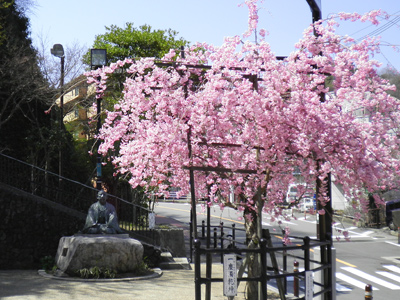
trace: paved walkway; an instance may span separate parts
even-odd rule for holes
[[[106,282],[94,281],[70,281],[44,277],[38,274],[38,270],[0,270],[0,300],[39,300],[110,300],[189,300],[195,299],[194,269],[192,264],[191,270],[163,270],[161,276],[155,278],[149,279],[126,281],[111,281]],[[188,241],[188,226],[171,218],[166,218],[159,216],[156,224],[170,224],[174,226],[183,228],[185,232],[185,240]],[[216,300],[228,299],[223,294],[223,283],[213,283],[211,299]],[[219,263],[213,263],[212,277],[217,278],[223,278],[223,266]],[[245,284],[239,285],[238,296],[233,299],[237,300],[242,300],[246,298],[244,292]],[[205,289],[203,284],[202,291],[202,300],[204,296]],[[269,299],[280,299],[275,297],[269,297]],[[206,266],[202,265],[203,272]]]
[[[84,282],[70,281],[47,278],[42,276],[35,270],[22,270],[0,271],[0,299],[31,300],[110,300],[190,300],[195,299],[194,271],[193,270],[163,270],[161,277],[145,280],[124,281],[112,282]],[[222,283],[213,283],[211,300],[222,300],[228,298],[223,296],[223,288]],[[222,265],[218,264],[213,264],[213,276],[223,278]],[[234,299],[239,300],[245,299],[244,288],[246,284],[239,285],[238,294]],[[202,299],[204,299],[204,285],[202,291]],[[267,299],[280,299],[275,297],[270,297]]]
[[[140,300],[180,300],[195,299],[194,290],[194,274],[193,270],[164,270],[161,277],[145,280],[140,280],[124,282],[76,282],[46,278],[39,275],[37,271],[31,270],[14,270],[10,271],[0,271],[0,299],[37,300],[37,299],[56,300],[96,300],[100,299],[125,300],[129,299]],[[225,299],[222,294],[222,287],[216,284],[214,288],[212,299]]]

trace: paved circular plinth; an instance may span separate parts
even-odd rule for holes
[[[76,277],[71,277],[67,275],[62,276],[58,276],[47,273],[45,270],[39,270],[38,273],[40,276],[51,279],[70,281],[83,282],[111,282],[128,281],[147,280],[155,278],[161,277],[163,273],[161,269],[157,268],[153,269],[152,268],[152,273],[147,275],[139,276],[131,276],[127,273],[126,277],[114,278],[106,278],[92,279],[88,279]]]

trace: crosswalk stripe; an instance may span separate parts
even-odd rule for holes
[[[348,292],[353,290],[349,288],[338,283],[336,283],[336,291],[339,292]]]
[[[396,266],[392,265],[383,265],[384,268],[397,273],[400,273],[400,268]]]
[[[400,286],[396,285],[381,279],[375,276],[373,276],[369,274],[354,268],[350,267],[342,267],[340,268],[355,275],[361,277],[365,279],[371,283],[377,284],[393,290],[400,290]]]
[[[400,282],[400,276],[393,274],[389,272],[381,271],[376,271],[376,273],[380,275],[388,278],[395,281]]]
[[[366,285],[366,283],[355,279],[349,276],[339,272],[336,272],[336,277],[345,282],[359,288],[364,290]],[[374,286],[373,285],[373,290],[380,290]]]

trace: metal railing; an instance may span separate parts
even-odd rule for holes
[[[236,254],[242,256],[252,253],[255,254],[260,254],[260,273],[258,277],[245,277],[237,278],[237,282],[245,282],[256,281],[261,283],[261,300],[267,300],[267,285],[269,281],[274,280],[284,283],[283,293],[280,299],[286,299],[285,295],[288,291],[287,286],[287,277],[297,278],[297,294],[299,290],[304,291],[310,290],[313,298],[322,294],[325,299],[333,299],[330,293],[332,293],[332,279],[329,274],[332,272],[332,264],[330,252],[331,248],[330,242],[321,242],[305,237],[301,244],[292,245],[277,247],[268,247],[266,239],[261,239],[260,247],[251,249],[241,249],[237,248],[233,249],[210,248],[202,247],[200,240],[194,240],[195,256],[195,300],[201,300],[201,284],[205,285],[224,281],[224,278],[214,278],[209,276],[203,277],[201,274],[201,256],[209,254]],[[286,261],[289,256],[304,261],[304,270],[294,270],[291,272],[281,269],[278,272],[270,270],[275,268],[268,265],[268,261],[272,262],[267,256],[276,255],[280,253]],[[324,249],[328,252],[328,259],[314,260],[310,258],[310,253],[315,247],[320,247]],[[326,275],[321,277],[320,283],[314,278],[312,287],[307,285],[305,278],[307,272],[317,273],[322,271]],[[305,299],[305,293],[296,295],[298,299]],[[289,252],[301,252],[295,255],[289,255]],[[206,294],[211,292],[211,287],[208,291],[206,288]],[[296,293],[294,285],[292,292]]]
[[[190,247],[194,252],[196,295],[196,300],[201,298],[201,284],[206,285],[205,292],[206,299],[210,299],[211,288],[211,284],[215,282],[223,282],[223,278],[213,278],[211,275],[211,260],[206,260],[206,274],[208,269],[208,275],[204,277],[201,276],[201,267],[200,262],[205,260],[206,256],[216,255],[221,256],[221,262],[222,264],[224,254],[236,254],[238,258],[244,259],[247,254],[253,253],[257,253],[261,255],[260,265],[261,273],[258,277],[254,278],[243,277],[236,279],[240,282],[257,281],[261,283],[261,289],[262,299],[266,299],[267,291],[267,285],[274,281],[280,293],[281,299],[285,299],[288,294],[296,296],[296,299],[305,299],[305,291],[310,289],[306,282],[306,273],[311,272],[316,275],[314,279],[312,291],[313,297],[320,296],[324,299],[333,299],[332,295],[333,291],[332,250],[330,240],[322,241],[311,239],[308,237],[288,237],[292,244],[286,245],[282,243],[281,246],[273,245],[269,231],[263,232],[263,239],[258,248],[247,248],[245,239],[236,237],[236,232],[245,230],[237,227],[233,224],[231,226],[226,226],[222,223],[216,226],[209,226],[210,238],[207,237],[207,227],[203,221],[197,239],[190,237],[193,242]],[[293,278],[293,284],[288,286],[288,278]],[[319,248],[320,256],[313,254]],[[283,239],[284,233],[278,238]],[[279,237],[275,233],[274,236]]]
[[[38,196],[85,214],[88,212],[90,205],[97,201],[97,196],[98,190],[94,188],[58,175],[22,161],[0,153],[0,182],[26,192],[33,195]],[[152,230],[149,229],[149,215],[152,211],[146,208],[109,194],[108,202],[114,205],[116,209],[120,227],[137,235],[152,238]]]
[[[202,242],[204,241],[206,244],[210,244],[210,247],[223,249],[226,248],[243,248],[247,247],[246,239],[245,237],[239,238],[237,237],[237,233],[240,232],[245,236],[245,229],[236,227],[236,224],[232,223],[231,226],[225,226],[223,221],[218,225],[210,225],[210,238],[207,237],[207,229],[206,222],[203,220],[200,227],[200,231],[197,239]],[[193,243],[194,239],[193,237],[192,222],[190,222],[190,260],[193,261],[193,255],[194,247]],[[221,263],[223,262],[223,256],[221,253],[220,257]],[[206,240],[209,239],[209,241]]]

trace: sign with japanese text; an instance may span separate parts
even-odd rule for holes
[[[305,300],[312,300],[313,298],[313,272],[311,271],[306,271],[305,274]]]
[[[156,224],[155,217],[155,213],[153,212],[148,214],[149,229],[154,229],[155,227],[155,222]]]
[[[236,296],[237,294],[237,274],[236,255],[234,254],[225,254],[224,256],[223,271],[224,269],[223,276],[223,282],[224,296],[230,297],[232,296]]]

